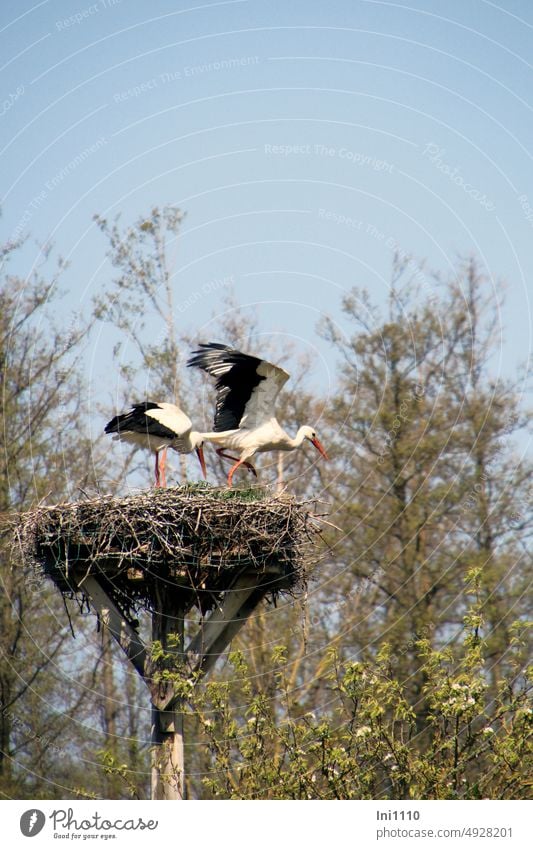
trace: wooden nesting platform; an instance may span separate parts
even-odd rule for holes
[[[294,592],[306,583],[306,565],[316,529],[309,506],[289,497],[270,497],[257,490],[228,490],[199,485],[149,490],[123,498],[104,496],[81,502],[40,507],[22,516],[15,530],[15,543],[19,555],[50,577],[64,595],[84,597],[84,581],[92,576],[128,620],[141,609],[153,612],[168,604],[186,610],[196,606],[204,613],[217,605],[222,595],[244,575],[254,575],[266,593]]]

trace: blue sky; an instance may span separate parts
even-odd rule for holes
[[[528,356],[531,334],[528,286],[533,270],[533,205],[531,71],[533,7],[527,2],[413,0],[406,4],[368,0],[323,3],[250,0],[208,3],[128,0],[4,2],[0,12],[2,71],[1,138],[3,237],[29,233],[40,241],[51,239],[70,264],[63,281],[68,291],[65,309],[78,307],[107,285],[112,272],[105,258],[105,241],[91,219],[95,212],[110,217],[120,212],[125,225],[155,205],[176,204],[188,213],[174,257],[177,316],[181,327],[209,339],[209,320],[230,280],[241,303],[257,305],[264,334],[283,333],[295,339],[296,350],[318,354],[313,378],[325,386],[330,382],[334,356],[316,332],[317,317],[326,310],[341,322],[339,296],[354,285],[366,286],[379,303],[387,295],[392,253],[395,246],[447,274],[460,254],[476,253],[497,286],[507,281],[507,303],[501,319],[506,342],[493,367],[507,376]],[[104,333],[88,357],[95,394],[106,367]],[[25,272],[39,259],[33,241],[25,249]]]

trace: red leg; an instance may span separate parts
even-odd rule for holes
[[[239,458],[233,456],[226,453],[223,448],[215,449],[218,456],[233,460],[234,461],[239,461]],[[257,473],[254,467],[250,462],[246,461],[241,461],[245,467],[250,471],[257,477]]]
[[[166,468],[167,450],[166,446],[162,451],[161,459],[160,463],[161,481],[161,486],[166,489],[166,474],[165,472]]]
[[[156,488],[160,487],[160,481],[159,458],[159,453],[157,450],[155,453],[155,486]]]
[[[228,486],[232,487],[232,481],[233,475],[237,468],[241,465],[245,463],[246,462],[242,460],[238,460],[235,464],[230,470],[228,476]]]

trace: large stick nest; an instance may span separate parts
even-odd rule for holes
[[[184,487],[152,490],[122,498],[104,496],[82,502],[40,507],[23,515],[15,529],[14,543],[26,562],[52,579],[64,595],[83,598],[83,580],[89,575],[95,577],[116,605],[127,617],[143,608],[150,611],[160,609],[161,600],[185,610],[197,605],[204,612],[215,606],[222,593],[243,573],[251,573],[275,595],[280,592],[293,592],[303,587],[316,529],[309,505],[300,503],[291,497],[266,497],[256,491],[220,490],[210,487]]]

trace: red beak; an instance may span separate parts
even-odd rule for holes
[[[315,438],[311,440],[311,441],[314,446],[326,460],[330,460],[323,446],[317,438]]]
[[[200,445],[195,448],[201,467],[204,479],[208,478],[207,477],[205,460],[203,450],[203,446]]]

